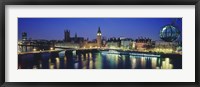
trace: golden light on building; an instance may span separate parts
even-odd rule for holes
[[[51,47],[50,50],[53,50],[53,47]]]
[[[34,51],[36,51],[35,47],[33,50]]]

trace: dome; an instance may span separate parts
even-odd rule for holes
[[[164,26],[160,32],[160,38],[165,41],[168,42],[173,42],[174,41],[179,37],[180,33],[180,32],[175,26],[171,25],[166,25],[168,26]]]

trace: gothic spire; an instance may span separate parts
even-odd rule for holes
[[[101,33],[100,27],[98,27],[98,32],[96,33]]]

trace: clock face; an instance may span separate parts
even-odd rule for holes
[[[101,36],[101,33],[97,33],[98,36]]]

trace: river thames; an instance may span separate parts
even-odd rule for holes
[[[67,58],[68,56],[68,54],[63,51],[56,54],[46,53],[42,53],[42,55],[36,56],[34,55],[36,54],[30,54],[18,55],[18,69],[182,69],[182,55],[178,55],[172,56],[174,55],[169,55],[169,57],[158,56],[150,55],[145,55],[141,53],[139,53],[136,55],[126,55],[114,53],[110,53],[107,51],[102,51],[90,53],[77,54],[73,52],[72,57],[73,58]]]

